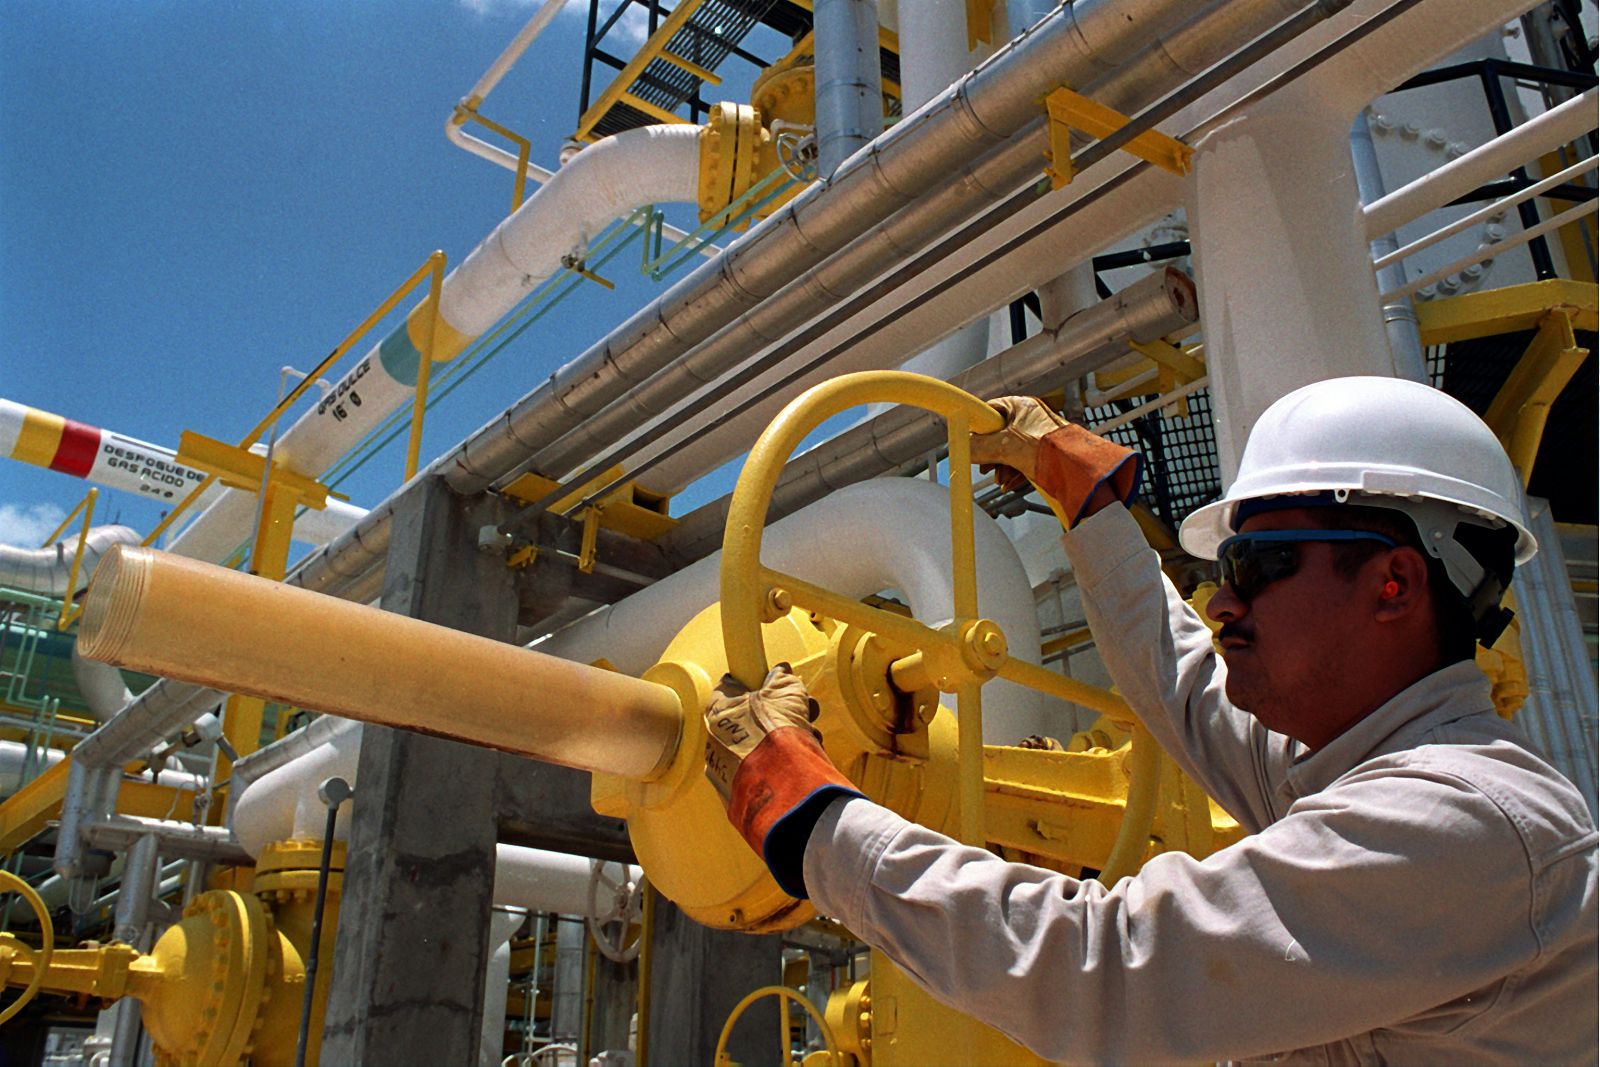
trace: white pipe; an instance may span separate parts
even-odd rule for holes
[[[28,753],[28,746],[23,742],[0,739],[0,797],[10,796],[22,786],[21,776]],[[176,769],[164,769],[159,772],[157,783],[163,786],[195,792],[203,791],[205,784],[204,776]],[[65,757],[63,750],[48,748],[42,753],[46,767],[53,766]],[[149,774],[145,774],[138,777],[144,782],[150,782]],[[35,752],[35,760],[41,754]]]
[[[1586,159],[1511,195],[1491,203],[1396,250],[1374,262],[1374,269],[1379,270],[1507,210],[1587,171],[1595,168],[1600,161],[1600,155],[1592,155]]]
[[[1553,108],[1364,207],[1365,232],[1371,237],[1388,233],[1434,209],[1448,203],[1533,158],[1575,140],[1596,127],[1596,108],[1600,101],[1600,90],[1593,89]],[[1510,13],[1487,4],[1481,10],[1492,15],[1497,24]],[[1451,42],[1467,37],[1451,30]],[[1478,25],[1487,20],[1481,17],[1472,20]]]
[[[546,0],[544,2],[481,77],[468,95],[467,100],[475,104],[484,100],[534,41],[560,13],[568,0]]]
[[[74,639],[71,654],[71,668],[78,690],[93,718],[101,722],[107,721],[133,698],[119,669],[109,664],[87,659],[80,655],[77,643]]]
[[[1589,201],[1573,207],[1532,227],[1514,233],[1491,248],[1479,248],[1436,270],[1412,280],[1402,287],[1383,294],[1385,301],[1407,296],[1467,266],[1494,258],[1513,248],[1520,246],[1596,211],[1597,201]]]
[[[949,497],[946,489],[923,480],[890,478],[853,484],[771,525],[763,535],[763,563],[850,597],[862,597],[893,588],[904,594],[915,617],[934,627],[951,618],[952,585],[949,549]],[[623,673],[640,674],[656,661],[669,641],[694,615],[718,598],[720,553],[715,553],[618,603],[597,610],[536,646],[541,651],[585,662],[604,657]],[[1008,638],[1012,655],[1032,663],[1039,662],[1038,625],[1031,588],[1016,550],[997,523],[979,510],[974,513],[980,613],[998,623]],[[1001,679],[984,686],[984,734],[991,743],[1013,743],[1030,734],[1049,733],[1051,718],[1060,715],[1052,700]]]
[[[563,258],[584,255],[588,242],[613,220],[647,204],[695,202],[698,197],[700,127],[666,124],[629,130],[587,147],[503,221],[447,275],[438,309],[449,356],[490,328],[537,285],[563,268]],[[276,458],[298,473],[317,477],[395,409],[412,400],[420,357],[408,319],[358,361],[315,406],[284,432],[275,445]],[[214,560],[218,551],[230,551],[247,532],[252,506],[238,504],[240,492],[225,494],[171,544],[173,552]],[[420,323],[426,301],[411,313]]]
[[[491,912],[489,941],[490,957],[486,970],[479,1059],[481,1067],[499,1067],[503,1054],[511,953],[511,939],[526,917],[526,912],[496,906]],[[562,0],[551,0],[557,5]]]
[[[40,595],[59,597],[68,592],[67,588],[80,535],[75,532],[69,538],[41,548],[29,549],[0,545],[0,584]],[[78,589],[85,588],[100,557],[115,544],[139,544],[141,535],[130,527],[117,525],[105,525],[92,528],[85,539],[84,550],[77,579]]]
[[[229,824],[241,846],[252,855],[259,855],[268,844],[294,837],[319,839],[326,829],[326,808],[316,794],[319,783],[337,774],[359,789],[358,769],[362,727],[358,721],[340,720],[326,734],[328,740],[300,756],[243,786],[234,804]],[[583,915],[587,909],[590,868],[586,857],[502,844],[497,846],[494,904],[536,911]],[[351,819],[339,821],[335,839],[347,841]],[[637,868],[629,876],[638,877]]]

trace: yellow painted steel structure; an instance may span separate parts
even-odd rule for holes
[[[128,996],[137,999],[160,1064],[176,1067],[290,1067],[294,1064],[311,935],[321,841],[291,840],[267,847],[257,866],[253,891],[212,890],[199,895],[185,908],[183,920],[168,929],[148,954],[119,942],[71,950],[31,949],[11,935],[0,934],[0,983],[112,1001]],[[336,842],[328,887],[329,911],[321,932],[320,956],[331,959],[337,928],[337,905],[342,884],[343,845]],[[330,970],[319,969],[305,1063],[317,1065]]]

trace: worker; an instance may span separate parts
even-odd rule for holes
[[[1309,385],[1278,400],[1256,422],[1228,493],[1186,518],[1179,536],[1189,553],[1219,560],[1221,586],[1205,609],[1221,625],[1217,640],[1168,581],[1128,510],[1139,475],[1136,455],[1063,421],[1036,399],[996,400],[1006,427],[972,440],[972,456],[1038,488],[1070,525],[1063,539],[1101,655],[1124,697],[1168,753],[1251,833],[1209,858],[1162,852],[1112,887],[1001,859],[906,821],[868,800],[830,764],[809,728],[805,687],[782,665],[753,693],[726,679],[708,707],[710,775],[728,800],[730,818],[784,887],[883,952],[933,995],[1055,1062],[1140,1063],[1269,1059],[1276,1063],[1594,1064],[1597,1053],[1596,831],[1584,798],[1493,710],[1489,684],[1474,662],[1474,640],[1492,641],[1507,619],[1499,604],[1515,563],[1533,555],[1518,478],[1493,434],[1466,406],[1422,384],[1383,378],[1342,378]]]

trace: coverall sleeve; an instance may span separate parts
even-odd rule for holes
[[[1111,889],[999,858],[948,839],[862,799],[835,802],[814,830],[805,858],[805,879],[814,904],[895,961],[936,998],[987,1023],[1049,1060],[1077,1063],[1197,1063],[1283,1052],[1347,1038],[1456,1001],[1488,1008],[1498,978],[1533,958],[1539,944],[1529,919],[1533,894],[1527,866],[1504,861],[1525,851],[1506,817],[1482,794],[1454,777],[1401,761],[1398,766],[1350,775],[1339,788],[1307,799],[1266,830],[1202,861],[1181,853],[1163,853]],[[1447,921],[1478,914],[1483,922]]]
[[[1161,571],[1159,557],[1146,543],[1133,517],[1122,507],[1106,507],[1068,531],[1063,540],[1080,588],[1083,606],[1099,652],[1117,688],[1155,738],[1179,765],[1247,829],[1258,832],[1275,818],[1271,798],[1294,753],[1292,739],[1270,732],[1228,701],[1223,690],[1227,669],[1213,646],[1210,632]]]

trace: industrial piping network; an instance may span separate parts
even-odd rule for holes
[[[550,441],[583,420],[566,405],[577,405],[583,383],[619,393],[638,377],[624,377],[625,356],[655,354],[655,365],[669,364],[743,308],[780,285],[785,253],[801,263],[815,263],[825,255],[812,234],[827,219],[828,248],[848,244],[848,224],[901,201],[892,188],[869,188],[892,174],[914,189],[942,165],[959,165],[966,149],[998,139],[971,119],[986,112],[969,100],[1003,95],[1012,112],[1018,106],[1008,78],[1032,87],[1027,60],[1041,60],[1047,50],[1080,56],[1080,41],[1114,36],[1114,30],[1078,33],[1095,24],[1109,5],[1080,4],[1061,9],[984,66],[850,160],[830,182],[815,185],[757,227],[741,242],[697,270],[500,417],[434,463],[421,477],[442,474],[457,490],[472,491],[515,471],[533,442]],[[1425,40],[1436,55],[1473,38],[1500,16],[1459,0],[1431,0],[1422,6],[1402,0],[1391,7],[1362,5],[1372,22],[1391,10],[1399,17],[1382,19],[1375,49],[1355,15],[1343,17],[1336,31],[1361,38],[1362,49],[1351,49],[1339,38],[1314,58],[1289,72],[1298,78],[1347,87],[1342,95],[1354,101],[1402,78],[1430,59],[1416,45]],[[72,824],[89,812],[103,811],[116,783],[105,769],[149,741],[186,723],[184,708],[205,697],[175,683],[152,690],[150,706],[130,705],[130,719],[140,724],[90,747],[74,765],[74,778],[57,855],[58,867],[71,872],[82,865]],[[1141,165],[1097,184],[1092,173],[1070,188],[1087,194],[1057,210],[1048,223],[1075,225],[1091,234],[1081,247],[1091,248],[1171,207],[1178,196],[1176,183]],[[303,562],[289,581],[314,589],[371,596],[387,545],[394,504],[409,485],[372,510],[358,525]],[[1170,124],[1177,126],[1241,106],[1232,81],[1186,107]],[[992,298],[969,296],[959,288],[950,291],[951,299],[980,299],[992,307]],[[1051,230],[1029,219],[1034,241]],[[1016,240],[1003,226],[995,237]]]
[[[916,439],[914,423],[916,419],[910,419],[904,411],[897,413],[892,412],[886,416],[879,416],[883,419],[889,419],[874,430],[863,428],[858,430],[856,440],[866,440],[870,437],[874,440],[892,440],[900,447],[893,451],[888,448],[880,449],[880,456],[869,464],[864,464],[864,467],[874,466],[880,462],[889,462],[892,456],[900,456],[910,449],[906,443]],[[381,542],[387,542],[387,531],[384,525],[389,519],[389,509],[376,509],[375,517],[358,528],[336,544],[329,552],[324,553],[315,559],[313,568],[302,568],[299,578],[308,585],[313,584],[312,579],[307,579],[307,574],[316,574],[315,565],[320,562],[324,566],[328,565],[328,560],[334,557],[334,550],[354,544],[371,550],[374,554],[381,553]],[[837,477],[837,483],[848,482],[851,478],[851,472],[836,469],[829,470],[829,454],[825,453],[811,459],[811,466],[805,469],[805,474],[800,474],[802,467],[795,467],[796,474],[790,476],[786,483],[792,496],[786,498],[790,503],[790,507],[797,507],[805,501],[807,495],[816,492],[816,483],[825,482],[831,478]],[[526,439],[514,446],[523,454],[523,458],[511,467],[494,476],[491,480],[503,480],[506,475],[515,470],[526,469],[529,465],[534,469],[545,470],[554,474],[560,467],[560,462],[567,462],[573,467],[587,457],[587,453],[582,448],[578,448],[568,441],[564,447],[562,442],[567,438],[559,438],[545,447],[554,450],[562,450],[562,448],[576,448],[576,450],[564,459],[562,451],[554,451],[548,454],[534,454],[532,462],[528,461],[526,454],[530,448]],[[432,470],[446,472],[446,478],[450,478],[453,473],[455,482],[462,486],[472,486],[478,479],[483,477],[483,473],[494,465],[479,467],[477,474],[464,474],[468,468],[461,461],[469,454],[470,448],[484,433],[480,432],[478,436],[461,446],[449,456],[436,464]],[[692,558],[699,553],[694,546],[699,544],[691,533],[694,527],[694,518],[692,514],[689,521],[679,528],[677,536],[682,538],[680,550],[685,558]],[[1401,194],[1410,194],[1413,199],[1408,202],[1414,205],[1421,202],[1421,190],[1408,188],[1386,198],[1386,202],[1392,202]],[[1125,204],[1129,189],[1139,182],[1130,182],[1117,191],[1119,195],[1107,198],[1106,203],[1118,202]],[[371,566],[364,568],[351,568],[346,571],[347,576],[356,577],[370,582]],[[1378,83],[1381,78],[1389,78],[1389,80],[1399,80],[1391,70],[1383,70],[1377,74],[1366,72],[1372,83]],[[1403,3],[1395,6],[1395,10],[1413,10],[1422,6],[1431,6],[1440,10],[1448,5],[1441,0],[1430,5],[1407,5]],[[1473,21],[1461,28],[1461,33],[1465,38],[1476,34],[1480,31]],[[845,454],[843,454],[843,444],[835,448],[832,458],[838,464],[845,462]],[[551,467],[541,466],[541,459],[557,459],[557,466]],[[509,437],[512,424],[512,413],[507,413],[506,422],[507,437]],[[1368,219],[1373,219],[1379,205],[1371,205],[1368,209]],[[1311,77],[1302,78],[1301,90],[1310,91],[1306,84],[1315,79]],[[1552,132],[1552,143],[1569,139],[1571,135],[1565,136],[1555,136]],[[1364,90],[1351,90],[1349,94],[1349,99],[1356,99]],[[1162,184],[1171,184],[1155,177],[1153,182],[1146,182],[1146,184],[1154,184],[1158,186]],[[1549,117],[1556,113],[1551,111],[1546,117],[1550,126],[1555,126],[1555,119]],[[1531,131],[1524,129],[1516,133],[1531,139]],[[981,381],[981,378],[962,379],[962,384],[975,381]],[[778,512],[782,506],[781,502],[774,502],[774,512]],[[1329,110],[1338,110],[1341,105],[1337,100]],[[890,430],[905,437],[890,438]],[[549,443],[552,439],[549,434],[543,434],[542,439]],[[711,518],[702,518],[702,522],[712,526]],[[1406,20],[1401,18],[1395,20],[1398,27]],[[1123,224],[1130,222],[1130,216],[1123,216]],[[804,482],[811,482],[806,488],[797,488]],[[1592,111],[1592,93],[1587,104]],[[1045,346],[1051,342],[1038,342],[1038,347]],[[527,440],[538,440],[539,435],[534,435]],[[1488,157],[1485,150],[1480,150],[1480,154],[1471,154],[1476,155],[1482,154]],[[1160,202],[1158,198],[1154,208],[1160,208]],[[1570,126],[1572,121],[1569,114],[1566,120]],[[1478,14],[1478,21],[1483,21],[1483,14]],[[392,508],[393,497],[386,505]],[[1500,18],[1504,18],[1504,13],[1496,13]],[[1386,203],[1386,208],[1392,208],[1392,203]],[[531,394],[530,399],[539,394],[537,389],[535,394]],[[451,462],[456,462],[457,466],[447,466]],[[682,468],[686,470],[691,469],[691,464]],[[638,426],[637,418],[631,426]],[[603,420],[597,422],[597,426],[602,426]],[[837,370],[837,365],[833,365],[831,370]],[[907,458],[902,458],[897,462],[904,462]],[[1413,218],[1413,214],[1408,214],[1407,218]],[[1152,206],[1147,202],[1144,208]],[[146,744],[149,744],[149,737],[146,737]],[[1462,173],[1466,173],[1466,168],[1462,168]],[[606,440],[602,436],[596,440]],[[514,413],[522,408],[521,404]],[[658,342],[662,339],[658,333]],[[707,512],[707,515],[711,515],[715,512]],[[1362,104],[1365,104],[1365,99],[1361,99]],[[898,250],[903,255],[905,250]],[[552,386],[554,386],[555,379],[552,379]],[[1398,30],[1394,30],[1394,34],[1398,34]],[[1445,197],[1440,197],[1440,203]],[[1425,208],[1430,205],[1421,205]],[[1418,182],[1419,187],[1423,182]],[[1501,172],[1505,167],[1501,166]],[[672,292],[666,296],[672,296]],[[698,458],[695,462],[701,462]],[[365,537],[362,536],[365,529]],[[178,688],[180,694],[182,688]],[[335,729],[331,725],[329,729]],[[66,832],[62,837],[66,838]],[[848,164],[845,169],[848,170]],[[1192,316],[1189,321],[1192,322]]]

